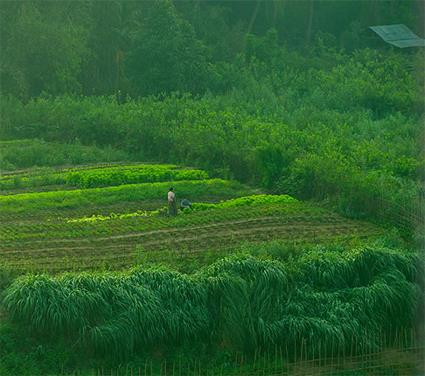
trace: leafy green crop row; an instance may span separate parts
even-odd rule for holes
[[[309,251],[297,259],[292,259],[285,263],[277,261],[264,261],[248,256],[236,256],[224,259],[189,276],[161,268],[146,269],[138,268],[126,273],[80,274],[68,274],[57,277],[30,275],[19,278],[6,291],[3,304],[12,319],[19,323],[26,324],[36,333],[49,335],[50,340],[57,340],[64,337],[75,340],[81,345],[105,354],[130,355],[137,351],[165,345],[208,343],[245,351],[286,345],[291,353],[301,340],[309,341],[306,357],[320,351],[324,354],[343,352],[353,348],[355,342],[357,349],[379,349],[378,339],[384,333],[389,336],[395,329],[411,325],[419,292],[416,280],[415,256],[394,250],[363,248],[343,252],[320,250]]]
[[[26,223],[19,221],[9,223],[5,226],[0,228],[0,233],[4,242],[34,239],[44,240],[58,238],[92,238],[96,236],[108,236],[126,234],[143,231],[152,231],[170,228],[181,228],[202,225],[209,225],[213,226],[222,222],[247,219],[253,220],[265,217],[277,217],[284,218],[289,221],[301,218],[311,223],[320,223],[329,218],[330,213],[323,209],[297,202],[289,202],[285,204],[258,204],[242,207],[213,209],[206,211],[195,211],[188,215],[179,215],[175,217],[167,217],[159,215],[165,208],[161,208],[152,212],[139,211],[130,213],[112,214],[105,216],[100,215],[70,219],[44,220],[34,223],[33,221]],[[337,216],[333,220],[340,223],[352,223],[347,219]],[[364,228],[368,226],[363,223]]]
[[[208,179],[208,175],[205,171],[192,169],[181,170],[158,166],[145,166],[128,168],[111,168],[98,170],[80,171],[73,172],[68,174],[66,180],[66,184],[82,188],[89,188],[105,186],[113,186],[125,184],[139,183],[156,182],[186,180],[197,180]]]
[[[202,211],[212,209],[219,209],[266,204],[283,204],[287,203],[298,202],[297,200],[288,195],[274,195],[258,194],[260,195],[255,195],[240,197],[239,198],[226,200],[216,204],[212,203],[203,203],[199,202],[193,203],[190,209],[183,209],[184,214],[189,214],[195,211]],[[95,215],[79,218],[69,219],[67,223],[90,222],[118,219],[122,219],[136,217],[150,217],[162,214],[167,207],[149,211],[138,211],[131,213],[112,213],[108,215]]]
[[[185,209],[185,212],[188,213],[192,211],[199,211],[212,209],[227,208],[260,204],[284,203],[293,202],[297,202],[296,199],[288,195],[276,195],[258,194],[256,195],[246,196],[228,200],[217,203],[193,203],[190,209]]]
[[[143,165],[106,167],[83,169],[74,169],[58,172],[49,172],[42,174],[13,175],[0,178],[0,189],[7,190],[5,189],[28,188],[49,185],[67,185],[72,187],[85,188],[90,188],[106,186],[114,186],[126,184],[169,181],[188,180],[198,180],[207,179],[208,175],[205,171],[193,169],[177,169],[177,166],[171,165]]]
[[[57,209],[104,205],[119,202],[127,202],[151,199],[159,199],[163,198],[166,203],[166,195],[170,186],[170,182],[158,182],[156,183],[149,183],[122,185],[113,187],[57,191],[34,193],[26,193],[4,196],[0,196],[0,204],[2,208],[2,214],[22,213],[42,211]],[[193,197],[213,195],[222,196],[241,196],[251,191],[240,183],[216,179],[208,179],[206,180],[195,180],[177,181],[172,183],[175,189],[177,197],[192,199]]]

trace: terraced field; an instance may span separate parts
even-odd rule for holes
[[[130,167],[106,166],[77,169],[72,170],[73,176],[91,176],[91,184],[95,186],[122,179],[126,183],[124,171],[143,171],[138,178],[131,174],[130,179],[164,180],[172,175],[178,198],[187,198],[196,203],[226,201],[218,205],[195,204],[193,210],[171,217],[166,215],[164,200],[170,181],[127,184],[96,188],[68,189],[59,190],[57,184],[53,191],[1,195],[0,202],[2,208],[0,222],[0,263],[19,271],[55,271],[105,268],[118,269],[133,265],[143,253],[154,253],[157,260],[170,255],[170,249],[177,255],[187,257],[200,257],[206,249],[226,252],[245,242],[256,243],[273,240],[291,243],[320,243],[378,236],[382,231],[372,224],[346,219],[323,209],[295,200],[288,196],[255,195],[245,200],[236,198],[260,193],[238,183],[217,179],[208,179],[205,172],[197,170],[182,170],[172,166],[162,165],[155,171],[155,166],[140,165]],[[23,189],[31,187],[35,173],[25,172],[21,182]],[[70,174],[69,170],[55,172],[56,176],[66,176]],[[151,171],[160,172],[155,178],[148,175]],[[199,180],[187,180],[188,176],[198,176]],[[10,180],[13,174],[2,179]],[[38,185],[43,191],[47,186]],[[179,175],[174,171],[185,171]],[[38,180],[50,181],[45,177]],[[64,179],[61,184],[67,186]]]

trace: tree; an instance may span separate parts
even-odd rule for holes
[[[82,77],[82,83],[87,94],[110,94],[114,93],[121,88],[121,84],[123,73],[122,61],[123,51],[123,40],[122,29],[123,21],[122,16],[124,3],[116,0],[102,1],[90,1],[90,21],[88,33],[88,46],[91,52],[89,58],[84,65]]]
[[[168,93],[177,91],[197,94],[203,92],[207,86],[208,72],[207,51],[204,45],[196,38],[192,26],[178,15],[171,1],[157,1],[147,4],[140,14],[131,36],[132,48],[126,60],[126,65],[136,93],[142,95]]]
[[[11,19],[8,26],[12,29],[10,33],[2,33],[1,73],[2,77],[2,92],[14,94],[21,98],[26,99],[40,95],[43,91],[53,95],[80,91],[80,84],[78,80],[81,64],[87,52],[85,41],[85,29],[79,24],[74,22],[70,14],[66,12],[65,2],[58,7],[56,3],[44,3],[22,2],[18,6],[14,5],[9,8]]]

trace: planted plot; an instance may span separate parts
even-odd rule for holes
[[[166,198],[166,193],[170,185],[170,182],[133,184],[111,187],[87,189],[83,189],[34,193],[26,193],[14,195],[0,196],[0,202],[3,216],[16,214],[33,213],[61,209],[72,209],[89,206],[93,207],[112,204],[119,202],[130,202]],[[239,196],[250,191],[250,189],[236,182],[227,181],[219,179],[209,179],[205,180],[196,180],[180,181],[172,182],[180,197],[195,197],[208,195]]]
[[[87,168],[69,169],[58,171],[47,169],[36,171],[17,174],[10,174],[0,178],[0,190],[6,191],[19,189],[38,188],[52,186],[63,186],[73,188],[91,188],[141,183],[187,180],[199,180],[208,179],[208,175],[205,171],[194,169],[180,169],[174,165],[163,165],[139,164],[137,165],[124,165],[91,167]]]
[[[206,179],[206,173],[200,170],[180,169],[173,165],[109,165],[103,166],[86,166],[82,168],[39,173],[35,171],[22,172],[4,177],[4,181],[18,178],[30,185],[44,177],[56,179],[55,183],[86,187],[81,189],[34,192],[0,196],[2,211],[0,218],[0,260],[3,264],[21,271],[37,271],[90,270],[102,268],[119,269],[134,265],[143,253],[175,251],[192,258],[200,257],[206,249],[214,249],[219,254],[245,243],[263,243],[277,240],[288,243],[329,243],[339,239],[343,241],[362,238],[371,239],[381,234],[381,230],[371,224],[346,219],[322,209],[298,201],[292,197],[285,195],[252,194],[254,190],[237,182],[218,179]],[[176,191],[178,199],[187,198],[194,203],[190,209],[185,209],[176,217],[167,217],[166,193],[172,183]],[[150,182],[135,183],[144,179]]]
[[[158,216],[158,213],[137,213],[105,217],[101,216],[68,220],[63,222],[17,223],[9,225],[2,234],[4,240],[0,246],[0,258],[5,264],[24,270],[73,270],[77,264],[81,268],[97,268],[107,265],[111,268],[120,268],[134,264],[138,253],[137,249],[142,248],[147,252],[167,250],[186,251],[195,257],[206,249],[222,250],[248,242],[255,243],[279,240],[291,243],[295,242],[326,243],[340,239],[371,238],[381,234],[381,230],[373,225],[357,221],[348,220],[319,208],[312,207],[297,201],[288,196],[274,196],[257,195],[230,200],[213,205],[208,205],[208,210],[195,210],[173,218]]]

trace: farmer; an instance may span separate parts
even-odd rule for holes
[[[177,214],[177,208],[175,196],[174,189],[175,188],[171,187],[168,192],[168,211],[170,216],[176,216]]]

